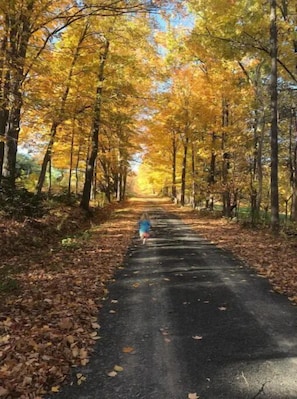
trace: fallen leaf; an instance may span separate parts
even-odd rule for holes
[[[69,335],[69,337],[68,335],[66,339],[69,344],[73,344],[75,342],[75,338],[71,335]]]
[[[86,366],[88,364],[89,360],[88,358],[83,358],[85,359],[81,359],[80,363],[82,366]]]
[[[72,320],[69,318],[66,318],[62,319],[59,323],[59,327],[64,330],[70,330],[73,326]]]
[[[204,338],[201,336],[195,335],[197,336],[192,336],[193,339],[197,340],[201,340]]]
[[[51,388],[51,392],[56,393],[58,393],[60,388],[60,386],[54,386]]]
[[[124,347],[122,350],[123,353],[130,353],[134,351],[134,348],[132,347],[127,346],[129,347]]]
[[[114,368],[115,371],[118,372],[122,372],[124,370],[123,367],[119,366],[120,365],[115,365]]]
[[[188,395],[188,399],[199,399],[199,395],[198,397],[196,393],[189,393]]]
[[[79,354],[79,350],[77,346],[74,346],[72,349],[72,356],[75,358],[77,358]]]
[[[77,384],[80,385],[84,382],[86,381],[87,377],[80,373],[78,373],[76,374],[77,380]]]
[[[117,372],[113,370],[114,371],[109,372],[107,375],[111,377],[113,377],[117,376]]]
[[[0,396],[3,396],[8,394],[8,390],[6,388],[2,387],[0,387]]]

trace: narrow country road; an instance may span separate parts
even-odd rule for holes
[[[268,283],[231,256],[203,239],[173,215],[167,213],[159,207],[152,205],[149,211],[153,218],[153,236],[145,246],[137,238],[127,257],[125,266],[117,275],[115,280],[110,286],[109,294],[100,316],[100,338],[88,366],[74,371],[72,385],[67,386],[52,398],[63,399],[183,399],[191,398],[210,399],[297,399],[297,308],[291,305],[287,299],[278,294],[272,292]],[[81,385],[77,383],[78,373],[87,378]]]

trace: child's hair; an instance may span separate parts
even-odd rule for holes
[[[139,219],[144,220],[149,220],[149,217],[147,212],[144,212],[141,216],[141,218]]]

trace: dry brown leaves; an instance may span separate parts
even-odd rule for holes
[[[127,203],[125,208],[113,207],[97,214],[91,219],[91,224],[83,217],[79,210],[67,216],[61,227],[61,215],[50,217],[45,221],[27,221],[22,224],[14,222],[2,222],[3,233],[8,232],[5,243],[2,247],[1,252],[3,263],[17,274],[12,275],[18,280],[20,288],[17,294],[11,294],[1,298],[0,311],[0,398],[40,398],[47,392],[57,392],[61,384],[67,377],[72,366],[87,364],[93,345],[99,337],[99,325],[97,319],[102,300],[107,294],[106,283],[112,279],[115,271],[122,263],[125,254],[135,232],[136,225],[142,205],[133,203],[133,210],[127,207]],[[79,233],[75,239],[68,237],[70,231]]]

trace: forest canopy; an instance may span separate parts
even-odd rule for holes
[[[24,188],[36,196],[61,193],[79,198],[81,207],[88,209],[91,202],[121,200],[131,192],[169,195],[177,202],[211,210],[219,203],[226,217],[241,204],[248,209],[250,217],[255,221],[263,212],[270,215],[273,229],[278,229],[280,211],[296,222],[297,216],[297,15],[296,2],[292,0],[271,1],[229,0],[173,2],[157,1],[100,1],[82,2],[58,0],[37,0],[13,1],[0,0],[1,29],[0,34],[1,103],[0,116],[0,183],[4,193]],[[132,166],[139,163],[137,170]]]

